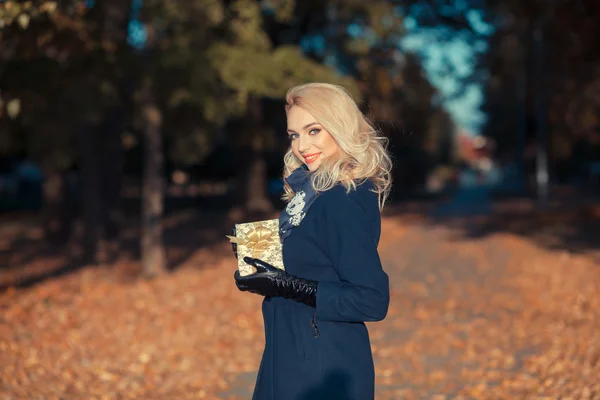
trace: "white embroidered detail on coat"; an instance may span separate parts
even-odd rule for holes
[[[295,215],[290,218],[290,224],[292,224],[294,226],[298,226],[306,214],[307,213],[302,212],[302,213]]]
[[[303,210],[305,205],[305,201],[306,195],[304,191],[297,191],[293,197],[286,207],[286,212],[290,217],[290,224],[294,226],[298,226],[306,214]]]

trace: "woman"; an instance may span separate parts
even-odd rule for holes
[[[391,161],[385,150],[384,139],[378,136],[347,92],[339,86],[320,83],[312,83],[291,88],[286,95],[287,131],[291,146],[284,158],[284,199],[290,202],[279,218],[285,271],[280,270],[260,260],[246,257],[245,261],[258,269],[253,275],[241,276],[236,270],[235,279],[238,288],[265,296],[262,307],[265,329],[266,343],[253,396],[254,400],[317,400],[322,399],[365,400],[374,398],[374,368],[368,333],[364,321],[380,321],[386,316],[389,302],[389,283],[387,274],[383,271],[377,250],[380,233],[380,211],[389,192]]]

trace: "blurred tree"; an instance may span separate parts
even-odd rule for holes
[[[440,108],[435,113],[430,121],[427,138],[424,147],[429,154],[431,154],[434,164],[439,165],[439,164],[447,166],[455,165],[458,161],[458,150],[456,144],[456,137],[457,133],[455,124],[449,112]]]
[[[483,82],[486,92],[484,110],[488,117],[484,130],[498,145],[498,155],[504,160],[517,160],[517,164],[525,166],[536,185],[542,203],[548,192],[547,186],[549,170],[553,170],[557,177],[565,176],[565,167],[583,173],[581,169],[568,167],[574,163],[573,150],[577,143],[586,142],[593,146],[595,141],[595,128],[598,124],[598,55],[595,42],[600,33],[596,22],[600,14],[600,3],[593,0],[586,0],[575,3],[565,0],[550,0],[489,2],[477,0],[412,0],[399,5],[405,14],[414,17],[420,29],[436,29],[440,34],[437,38],[453,40],[458,37],[477,48],[488,47],[488,51],[478,51],[480,58],[476,71],[465,77],[460,87],[465,88],[470,81]],[[482,40],[488,42],[489,46],[479,46]]]
[[[166,183],[163,155],[167,143],[169,156],[176,165],[198,164],[210,153],[213,141],[220,128],[238,108],[234,94],[226,90],[218,79],[216,71],[211,67],[208,52],[212,44],[221,33],[225,10],[224,4],[217,0],[198,0],[176,3],[164,0],[147,0],[142,3],[139,16],[144,25],[145,39],[138,43],[139,50],[136,58],[140,70],[139,91],[136,97],[136,116],[135,124],[143,133],[144,155],[144,169],[142,187],[142,269],[145,275],[153,276],[166,271],[166,259],[162,241],[161,221]]]
[[[144,74],[140,95],[141,101],[140,110],[143,114],[144,125],[143,129],[144,143],[144,169],[142,185],[142,215],[141,238],[141,263],[143,274],[148,277],[156,276],[166,271],[166,256],[162,239],[162,222],[164,204],[164,168],[162,134],[161,136],[162,115],[154,96],[151,74]]]
[[[3,28],[0,32],[0,56],[2,60],[0,71],[0,90],[3,97],[18,101],[20,111],[0,120],[0,134],[5,145],[1,150],[5,153],[23,154],[32,159],[42,167],[45,176],[43,220],[48,239],[64,242],[70,233],[66,221],[70,214],[65,206],[66,184],[63,174],[75,161],[69,120],[72,111],[62,107],[65,97],[59,87],[66,86],[64,62],[71,53],[83,48],[83,42],[78,35],[79,29],[77,23],[82,17],[80,10],[68,13],[55,9],[56,3],[19,3],[8,1],[0,6],[3,16],[12,11],[12,18],[4,19]],[[13,22],[26,19],[26,24]],[[44,8],[52,12],[41,13]]]
[[[6,24],[1,34],[3,69],[0,73],[0,86],[4,95],[19,99],[21,106],[19,118],[11,124],[1,121],[2,136],[10,138],[8,151],[20,151],[41,165],[45,175],[44,186],[45,197],[43,213],[48,239],[64,241],[69,237],[75,210],[67,205],[77,202],[67,196],[78,196],[78,189],[74,189],[72,168],[79,166],[81,173],[84,225],[84,248],[89,259],[94,260],[98,254],[97,249],[103,237],[115,236],[118,219],[121,167],[121,137],[125,113],[124,88],[127,27],[131,1],[98,0],[89,9],[84,1],[60,1],[59,7],[49,2],[30,2],[22,3],[48,12],[33,14],[36,18],[30,20],[25,30],[21,24]],[[16,124],[22,128],[14,129]]]
[[[237,118],[240,129],[227,133],[229,142],[235,143],[242,205],[243,210],[249,213],[264,213],[273,210],[267,196],[265,151],[274,145],[273,132],[266,127],[262,98],[283,98],[289,86],[313,80],[321,80],[343,83],[356,93],[351,80],[339,78],[333,71],[307,59],[293,46],[275,48],[263,28],[263,16],[259,2],[251,0],[224,1],[203,0],[175,3],[164,0],[147,0],[143,2],[140,16],[145,25],[147,37],[140,50],[141,69],[144,85],[139,97],[140,125],[145,133],[146,150],[144,184],[144,210],[143,269],[151,275],[164,269],[159,225],[162,214],[162,191],[164,179],[164,168],[160,154],[162,143],[155,138],[161,128],[173,162],[179,165],[199,163],[210,153],[213,143],[228,121]],[[286,19],[285,12],[280,12],[280,18]]]
[[[77,122],[76,133],[80,151],[79,164],[81,169],[83,196],[83,214],[85,230],[85,253],[93,259],[104,260],[108,257],[107,253],[117,251],[118,240],[112,240],[112,248],[108,249],[108,240],[117,238],[120,224],[123,218],[120,202],[123,167],[123,153],[121,137],[125,130],[126,116],[130,108],[129,104],[131,82],[129,51],[127,40],[132,0],[96,0],[89,12],[86,26],[96,48],[82,57],[76,71],[78,89],[72,94],[74,101],[78,101],[84,94],[80,93],[82,88],[89,94],[97,94],[97,98],[90,103]]]
[[[219,77],[227,87],[237,94],[239,102],[245,109],[241,118],[242,129],[238,130],[234,138],[239,150],[237,157],[241,173],[238,182],[242,195],[245,210],[249,212],[272,212],[272,205],[266,196],[266,170],[265,151],[273,147],[275,142],[274,132],[265,126],[265,117],[261,98],[284,98],[287,89],[295,85],[312,81],[322,81],[344,85],[351,92],[358,96],[358,90],[351,78],[344,78],[331,69],[308,59],[297,46],[285,44],[274,46],[274,41],[264,29],[262,11],[258,2],[249,0],[238,0],[231,3],[229,26],[225,40],[215,44],[210,53],[212,65],[219,73]],[[274,18],[285,25],[289,20],[289,11],[295,2],[289,1],[279,5],[275,10]]]
[[[568,176],[574,162],[582,161],[573,157],[573,150],[578,143],[586,142],[593,146],[595,126],[599,125],[600,94],[598,83],[600,78],[599,61],[595,40],[600,34],[596,21],[600,14],[600,7],[596,1],[584,1],[575,3],[559,0],[547,2],[506,2],[494,6],[491,11],[496,15],[494,35],[491,39],[489,52],[481,61],[482,67],[490,70],[490,78],[486,86],[486,110],[489,116],[486,132],[498,142],[500,153],[509,159],[517,159],[519,164],[524,163],[532,176],[537,172],[538,180],[544,177],[543,162],[548,152],[550,167],[558,178]],[[538,160],[537,169],[533,156]],[[586,173],[579,169],[579,175]]]
[[[23,29],[27,29],[32,19],[36,19],[47,14],[53,14],[57,6],[57,1],[23,1],[5,0],[0,5],[0,28],[4,28],[13,24],[18,24]]]
[[[339,76],[335,71],[305,57],[296,45],[276,45],[264,27],[265,11],[260,2],[253,0],[222,1],[200,0],[176,4],[162,0],[146,0],[142,14],[143,21],[152,26],[152,34],[157,35],[157,49],[155,55],[159,97],[168,100],[161,108],[165,114],[165,129],[173,133],[168,135],[171,157],[181,164],[197,163],[207,156],[217,135],[222,132],[227,121],[236,120],[236,124],[228,124],[227,128],[238,127],[234,130],[227,132],[228,140],[237,150],[235,156],[239,174],[237,185],[241,208],[248,213],[266,213],[273,209],[267,197],[265,152],[274,147],[276,142],[273,130],[269,128],[263,108],[263,98],[284,98],[287,89],[294,85],[311,81],[325,81],[342,84],[358,96],[358,91],[352,79]],[[273,16],[279,23],[288,24],[295,2],[276,3]]]

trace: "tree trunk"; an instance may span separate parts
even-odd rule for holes
[[[143,115],[145,123],[144,132],[144,166],[142,194],[142,232],[141,236],[142,266],[142,273],[147,277],[152,277],[164,273],[166,269],[166,257],[162,239],[162,228],[161,221],[163,213],[164,181],[164,165],[161,135],[161,130],[162,115],[148,89],[146,93],[147,98],[143,105]]]
[[[241,184],[243,188],[244,210],[247,214],[254,215],[259,219],[262,214],[267,214],[273,211],[273,206],[267,195],[267,184],[268,180],[267,171],[267,163],[264,155],[267,142],[263,126],[263,112],[261,98],[250,97],[248,101],[248,110],[246,116],[246,123],[244,129],[245,134],[249,135],[247,141],[251,150],[245,149],[246,155],[243,159],[247,160],[241,174],[242,176]]]
[[[128,29],[132,6],[132,0],[98,0],[97,5],[99,7],[101,24],[100,31],[101,37],[105,40],[109,40],[119,47],[126,44]]]
[[[106,108],[100,130],[102,148],[100,160],[101,164],[102,182],[103,232],[106,240],[117,239],[123,218],[120,199],[123,170],[123,154],[121,142],[121,137],[125,124],[125,105],[129,103],[130,94],[125,90],[131,78],[126,76],[123,68],[115,63],[125,60],[129,51],[127,44],[128,28],[132,7],[132,0],[98,0],[96,4],[99,12],[99,32],[102,42],[106,45],[113,46],[114,53],[109,51],[106,58],[107,68],[106,72],[109,78],[118,89],[118,94],[115,98],[115,104]],[[112,240],[113,251],[117,251],[118,240]]]
[[[99,151],[99,156],[102,191],[102,222],[101,220],[103,236],[101,241],[103,250],[103,256],[106,262],[118,253],[119,244],[118,239],[121,226],[124,219],[121,204],[121,190],[123,174],[123,154],[121,140],[121,136],[124,126],[124,118],[123,113],[118,107],[109,111],[105,115],[105,119],[100,127],[101,145]]]
[[[84,231],[82,241],[85,262],[96,263],[100,262],[98,251],[102,234],[102,193],[100,169],[97,150],[98,150],[98,138],[96,132],[97,125],[91,123],[84,123],[78,129],[78,135],[81,159],[80,159],[82,190],[82,215]]]
[[[518,181],[518,191],[525,192],[527,188],[527,180],[528,172],[526,166],[525,154],[527,139],[527,135],[528,125],[527,121],[528,111],[528,91],[530,87],[529,81],[530,69],[530,60],[528,46],[522,44],[517,74],[517,127],[516,132],[517,136],[516,141],[516,161]],[[529,32],[522,34],[524,44],[532,42]]]
[[[80,90],[87,89],[86,95],[94,96],[89,105],[86,116],[79,122],[78,131],[80,154],[84,232],[83,242],[84,254],[88,262],[100,263],[109,261],[108,249],[106,239],[118,237],[120,217],[120,195],[122,171],[122,153],[120,137],[123,129],[125,113],[122,108],[123,93],[105,96],[98,89],[98,83],[85,74],[80,77]],[[127,49],[127,39],[128,25],[131,8],[131,0],[98,0],[91,11],[93,22],[97,27],[94,38],[102,42],[106,55],[99,64],[91,55],[87,62],[95,62],[95,73],[99,74],[102,80],[108,80],[119,89],[126,80],[116,63]]]
[[[267,195],[267,183],[268,179],[267,174],[267,164],[262,152],[257,152],[249,163],[246,182],[246,203],[245,208],[250,213],[268,213],[273,211],[273,206]]]
[[[45,168],[44,175],[43,190],[42,224],[46,239],[53,244],[65,244],[68,240],[70,235],[72,219],[68,217],[71,215],[66,208],[66,189],[65,180],[62,174],[57,170],[53,168]]]
[[[548,154],[547,143],[548,143],[547,120],[547,96],[548,94],[546,77],[548,65],[545,61],[546,57],[544,38],[545,19],[543,14],[538,16],[535,23],[534,36],[535,71],[537,80],[535,104],[536,116],[536,127],[537,131],[536,142],[537,149],[536,156],[536,181],[538,204],[541,208],[545,208],[548,204],[549,200],[549,177]]]

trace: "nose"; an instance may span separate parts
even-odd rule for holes
[[[305,135],[299,135],[298,142],[298,151],[301,153],[303,153],[307,151],[310,147],[310,139]]]

